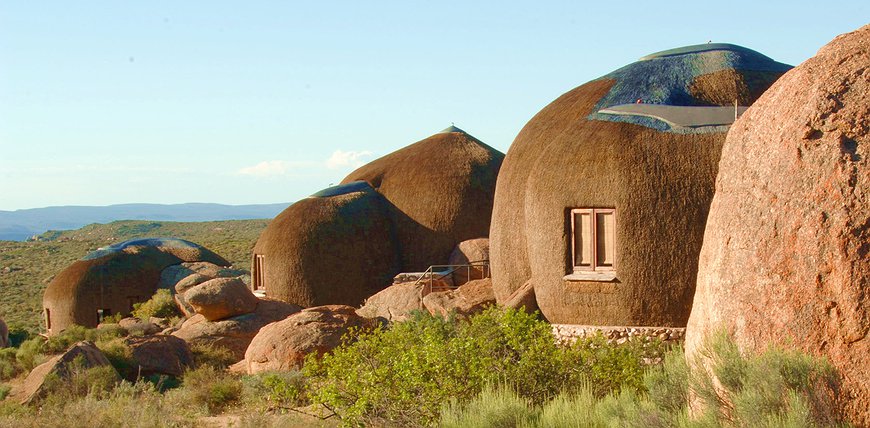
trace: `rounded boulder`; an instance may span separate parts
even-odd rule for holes
[[[759,351],[773,343],[828,358],[843,376],[842,396],[849,419],[857,426],[870,426],[870,292],[870,257],[867,252],[870,241],[870,106],[870,25],[856,31],[836,38],[813,57],[783,76],[734,124],[726,140],[699,261],[697,288],[687,330],[686,351],[691,354],[701,346],[706,336],[721,328],[730,332],[743,350]]]

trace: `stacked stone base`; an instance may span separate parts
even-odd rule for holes
[[[581,338],[592,337],[600,333],[611,343],[620,344],[633,340],[649,341],[653,339],[658,339],[665,343],[674,344],[682,343],[685,336],[685,328],[671,327],[629,326],[596,326],[584,325],[552,324],[552,330],[554,335],[559,343],[572,344]]]

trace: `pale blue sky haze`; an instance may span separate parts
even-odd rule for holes
[[[870,1],[596,2],[520,2],[320,1],[0,1],[0,211],[56,205],[101,205],[135,202],[167,203],[212,202],[233,204],[291,202],[337,182],[353,168],[455,124],[495,148],[506,151],[519,130],[540,109],[565,91],[656,51],[710,41],[740,44],[792,65],[804,61],[834,37],[870,22]]]

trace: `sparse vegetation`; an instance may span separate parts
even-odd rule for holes
[[[149,320],[152,317],[178,319],[183,315],[178,308],[175,302],[171,291],[167,289],[158,289],[151,299],[145,302],[135,304],[131,315],[145,321]]]
[[[838,412],[838,376],[828,363],[799,353],[773,348],[759,355],[743,355],[724,333],[714,337],[701,352],[702,360],[687,361],[680,347],[668,349],[654,342],[631,341],[615,346],[596,336],[568,347],[555,344],[547,324],[524,312],[492,308],[467,320],[445,319],[420,313],[410,321],[360,335],[320,361],[310,358],[301,372],[277,372],[241,376],[224,370],[232,358],[211,347],[195,347],[196,366],[177,379],[166,376],[120,380],[111,367],[89,369],[73,364],[70,380],[48,379],[47,393],[38,406],[23,407],[7,400],[0,402],[0,426],[199,426],[204,416],[238,415],[237,426],[280,426],[289,424],[418,426],[473,427],[732,427],[765,426],[844,426]],[[117,331],[73,328],[51,339],[35,337],[22,342],[19,348],[0,349],[0,371],[6,379],[24,375],[28,367],[79,340],[93,340],[123,376],[129,353]],[[336,416],[326,421],[303,415],[320,403],[328,416],[330,408]],[[8,395],[11,387],[0,383],[0,399]],[[691,417],[688,405],[693,400],[700,407]],[[716,387],[711,373],[720,381]]]

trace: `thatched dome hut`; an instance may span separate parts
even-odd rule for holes
[[[387,199],[394,208],[391,212],[395,223],[402,255],[402,270],[407,271],[421,271],[434,264],[446,264],[455,246],[465,240],[488,236],[490,224],[495,183],[504,155],[454,125],[441,132],[371,162],[348,175],[342,183],[364,180]]]
[[[96,250],[71,265],[59,273],[46,288],[43,299],[45,321],[49,334],[54,334],[74,324],[95,328],[103,317],[116,314],[128,315],[134,304],[146,301],[155,293],[163,270],[167,267],[185,262],[207,262],[222,266],[230,266],[229,262],[209,249],[185,240],[170,238],[148,238],[131,240]]]
[[[264,288],[267,296],[307,307],[331,304],[358,305],[365,299],[391,284],[393,276],[402,271],[423,271],[431,265],[446,264],[455,246],[464,240],[488,236],[496,176],[504,155],[461,130],[452,126],[439,133],[371,162],[348,175],[341,184],[293,204],[272,221],[260,237],[254,249],[252,274],[255,289]]]
[[[684,326],[689,316],[705,222],[713,192],[721,148],[730,122],[790,67],[754,51],[730,44],[705,44],[656,53],[563,94],[531,119],[517,136],[505,159],[496,190],[490,241],[494,291],[500,303],[529,281],[543,315],[553,323],[608,325]]]
[[[357,181],[329,188],[293,204],[271,221],[258,240],[254,248],[252,275],[255,289],[265,287],[268,297],[308,307],[329,304],[343,304],[356,305],[392,283],[392,277],[399,272],[399,249],[387,201],[364,181]]]

